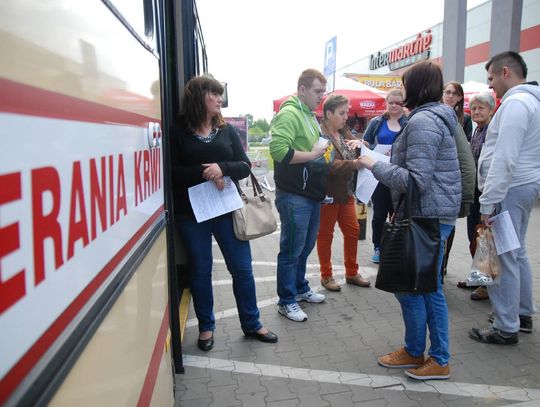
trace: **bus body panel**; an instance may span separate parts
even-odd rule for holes
[[[156,56],[144,49],[134,36],[121,24],[116,16],[99,0],[75,2],[68,0],[49,0],[45,2],[37,0],[5,0],[0,3],[0,50],[2,57],[0,64],[0,74],[2,78],[122,110],[159,119],[161,114],[159,99],[159,64]]]
[[[141,404],[159,406],[172,405],[173,399],[171,359],[167,341],[168,332],[167,291],[167,283],[164,271],[166,267],[166,251],[165,232],[162,231],[143,261],[92,338],[51,401],[50,406],[66,406],[89,407],[110,405],[119,407],[138,405],[139,400],[151,400],[151,404]]]
[[[118,284],[121,293],[80,356],[53,400],[53,405],[81,405],[86,394],[86,405],[132,405],[142,400],[142,405],[171,405],[173,396],[170,352],[166,347],[169,325],[164,201],[163,154],[161,146],[160,63],[156,53],[148,51],[102,1],[38,0],[7,0],[0,3],[0,140],[2,144],[0,166],[0,350],[0,405],[17,405],[38,381],[47,380],[48,370],[86,317],[95,312],[112,286]],[[118,282],[124,274],[129,281],[124,290]],[[149,240],[150,234],[159,234],[158,238]],[[111,404],[109,397],[119,401]]]

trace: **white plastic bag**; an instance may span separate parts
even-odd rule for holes
[[[481,227],[476,230],[478,234],[477,239],[476,251],[473,260],[470,273],[467,279],[467,285],[472,286],[489,285],[493,284],[495,279],[500,275],[501,269],[500,259],[497,254],[491,229],[485,227]]]

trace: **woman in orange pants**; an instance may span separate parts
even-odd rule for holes
[[[330,291],[338,291],[342,288],[334,279],[332,274],[331,251],[335,224],[337,222],[344,236],[344,260],[346,272],[346,283],[369,288],[370,282],[358,273],[357,255],[359,227],[356,217],[354,191],[354,174],[358,167],[355,149],[348,146],[347,140],[356,140],[346,125],[349,101],[344,95],[332,95],[325,102],[323,108],[323,120],[321,126],[322,133],[335,147],[335,157],[329,171],[327,183],[327,196],[333,199],[331,203],[321,205],[320,224],[317,240],[317,249],[319,258],[321,275],[321,284]]]

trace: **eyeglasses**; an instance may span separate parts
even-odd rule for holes
[[[458,92],[456,91],[446,90],[442,93],[444,93],[444,95],[449,96],[457,96],[458,94]]]
[[[388,105],[390,105],[403,106],[403,102],[399,102],[391,101],[392,102],[387,102]]]

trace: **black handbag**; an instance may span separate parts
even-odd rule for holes
[[[438,263],[440,250],[440,232],[439,219],[419,216],[410,216],[412,203],[417,193],[416,185],[413,179],[409,176],[407,193],[405,195],[404,215],[402,220],[385,223],[381,239],[379,267],[375,285],[378,289],[394,293],[404,293],[423,294],[433,292],[437,290],[439,275]],[[396,212],[404,199],[402,194]]]

